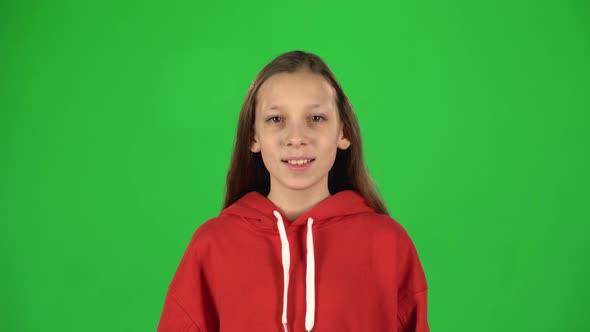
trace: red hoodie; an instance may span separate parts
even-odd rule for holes
[[[285,214],[266,197],[257,192],[250,192],[221,212],[219,216],[208,220],[195,231],[169,286],[158,328],[159,332],[226,332],[249,331],[263,332],[298,331],[330,332],[337,331],[362,332],[413,331],[428,332],[429,328],[427,320],[427,283],[416,249],[404,228],[392,218],[375,212],[357,191],[345,190],[330,196],[292,222]]]

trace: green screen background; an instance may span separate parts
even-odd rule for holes
[[[406,2],[311,2],[243,1],[235,4],[193,1],[0,1],[0,187],[1,323],[3,331],[155,331],[167,288],[194,229],[219,213],[239,109],[250,83],[265,64],[283,52],[300,49],[318,54],[329,64],[352,102],[361,125],[366,162],[393,216],[407,229],[418,250],[429,284],[429,320],[432,331],[580,331],[590,329],[588,272],[589,250],[588,138],[590,101],[590,7],[588,1],[448,1]]]

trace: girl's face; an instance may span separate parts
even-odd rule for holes
[[[257,106],[255,112],[254,141],[249,149],[253,152],[260,152],[265,166],[270,173],[271,191],[276,192],[287,190],[301,190],[310,189],[328,192],[328,174],[336,158],[337,148],[344,149],[350,147],[350,141],[343,136],[343,127],[335,101],[336,97],[334,89],[321,75],[306,71],[291,73],[277,73],[268,78],[259,89],[257,97]],[[314,160],[304,169],[293,170],[285,160],[294,158]]]

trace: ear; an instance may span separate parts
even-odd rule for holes
[[[345,137],[344,136],[343,129],[341,129],[338,143],[338,148],[342,149],[340,150],[345,150],[350,147],[351,143],[349,139]],[[343,128],[343,126],[340,127]]]
[[[254,153],[257,153],[261,151],[260,144],[257,136],[256,134],[253,138],[253,140],[250,146],[250,151]]]

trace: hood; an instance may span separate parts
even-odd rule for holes
[[[265,196],[255,191],[249,192],[221,212],[219,216],[230,215],[238,216],[251,221],[256,221],[256,225],[263,229],[277,233],[277,219],[275,212],[280,214],[281,218],[287,223],[286,228],[292,228],[306,226],[308,218],[312,218],[314,223],[314,227],[318,227],[321,225],[329,222],[335,218],[351,215],[376,211],[369,206],[364,197],[357,190],[343,190],[326,198],[311,209],[304,213],[295,220],[290,221],[284,212]]]
[[[313,229],[346,216],[371,212],[375,211],[358,191],[352,190],[344,190],[328,197],[300,216],[295,221],[290,221],[284,213],[271,201],[260,193],[253,191],[246,194],[237,201],[222,211],[219,216],[238,216],[260,228],[263,232],[274,233],[278,232],[281,240],[281,253],[284,279],[283,288],[283,302],[282,321],[284,332],[288,332],[287,326],[288,319],[287,314],[290,258],[290,248],[286,230],[306,226],[307,230],[306,246],[307,250],[306,265],[306,305],[305,328],[308,332],[312,330],[315,322],[315,259]]]

